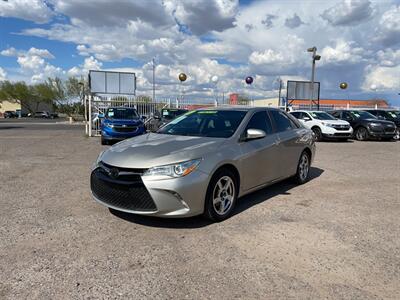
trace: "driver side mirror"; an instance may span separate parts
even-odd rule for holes
[[[305,118],[304,116],[302,120],[305,121],[310,121],[311,119],[311,118],[306,116]]]
[[[263,130],[257,129],[247,129],[246,133],[245,140],[253,140],[263,138],[267,135],[266,134]]]
[[[102,114],[98,114],[98,118],[101,119],[99,118],[104,118],[105,116],[105,114],[101,113]]]

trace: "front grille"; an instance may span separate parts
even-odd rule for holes
[[[335,133],[334,136],[343,137],[350,137],[350,134],[348,133]]]
[[[348,125],[334,125],[333,128],[339,131],[346,131],[350,129],[350,126]]]
[[[109,175],[100,167],[91,172],[91,189],[95,197],[106,204],[107,204],[116,208],[139,211],[156,211],[157,209],[155,204],[144,184],[140,175],[131,174],[118,176],[117,178],[113,178]]]
[[[137,131],[137,126],[127,126],[123,127],[125,126],[114,125],[114,127],[113,128],[115,132],[133,132]]]
[[[394,133],[395,131],[395,127],[385,127],[385,133]]]

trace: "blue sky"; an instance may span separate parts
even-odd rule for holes
[[[317,64],[316,80],[321,81],[321,98],[345,98],[360,99],[385,98],[394,105],[400,106],[400,6],[397,0],[276,1],[194,0],[163,0],[132,1],[118,0],[111,1],[49,0],[11,0],[0,3],[0,78],[14,81],[23,80],[30,83],[40,82],[48,77],[86,76],[89,69],[107,69],[133,71],[138,75],[138,93],[151,95],[151,58],[156,57],[157,96],[165,98],[175,98],[179,93],[177,74],[184,71],[188,76],[186,87],[188,98],[211,98],[215,87],[221,93],[240,92],[255,98],[277,97],[277,77],[285,80],[310,80],[311,60],[306,48],[316,45],[322,58]],[[249,89],[245,86],[244,79],[248,74],[255,78],[253,86]],[[349,84],[348,90],[342,91],[337,87],[343,80]],[[212,76],[218,76],[218,84],[211,83]]]

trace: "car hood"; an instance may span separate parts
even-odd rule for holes
[[[104,122],[107,123],[111,123],[115,125],[138,125],[142,123],[142,120],[138,118],[139,119],[104,119]]]
[[[197,137],[150,133],[126,140],[115,145],[103,153],[101,160],[107,164],[119,167],[128,168],[147,168],[179,162],[186,161],[192,159],[201,158],[207,153],[216,151],[227,139],[221,138]]]
[[[322,120],[322,122],[330,124],[339,125],[350,125],[349,122],[348,122],[344,120]]]
[[[378,123],[384,125],[391,125],[395,124],[391,121],[376,119],[364,119],[361,121],[363,121],[371,123],[373,122],[374,123]]]

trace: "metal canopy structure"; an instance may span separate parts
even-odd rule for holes
[[[311,100],[312,105],[317,107],[319,110],[320,90],[320,82],[315,82],[312,89],[310,81],[293,81],[287,80],[287,97],[288,105],[292,104],[294,100]]]
[[[91,94],[108,94],[131,95],[136,95],[136,77],[135,73],[129,72],[102,71],[99,70],[89,70],[89,86]]]

